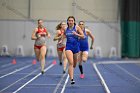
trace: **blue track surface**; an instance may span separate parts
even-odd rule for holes
[[[0,57],[0,93],[51,93],[62,93],[63,90],[64,92],[65,93],[106,93],[106,92],[101,80],[94,67],[93,64],[96,64],[96,65],[100,73],[105,81],[107,86],[111,93],[140,93],[140,72],[139,74],[140,68],[140,64],[97,64],[95,63],[98,63],[98,60],[89,59],[86,63],[83,64],[84,72],[85,76],[84,80],[79,77],[80,73],[78,66],[75,68],[74,75],[74,80],[77,82],[73,85],[71,85],[70,82],[69,77],[67,80],[68,74],[69,73],[63,74],[62,73],[63,69],[62,66],[60,66],[57,58],[47,58],[46,67],[46,71],[44,75],[41,75],[40,70],[40,65],[38,61],[36,64],[32,64],[32,61],[35,59],[31,57],[23,57],[15,58],[16,59],[16,64],[12,64],[12,60],[15,59],[11,57]],[[103,59],[99,61],[102,62],[108,62],[107,59]],[[53,64],[54,59],[59,64]]]

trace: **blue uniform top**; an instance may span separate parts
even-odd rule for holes
[[[70,29],[67,27],[65,34],[67,39],[67,43],[72,43],[70,44],[77,42],[78,42],[78,36],[75,35],[71,32],[75,31],[76,33],[76,26],[75,26],[71,29]]]
[[[76,25],[71,29],[70,30],[68,26],[65,32],[66,37],[67,39],[66,46],[66,50],[71,50],[74,54],[79,52],[80,51],[79,46],[79,41],[78,36],[77,36],[72,33],[73,31],[77,32],[76,29]]]
[[[80,51],[88,51],[89,50],[88,41],[88,35],[86,33],[85,28],[83,31],[84,35],[84,39],[79,39],[80,47]]]

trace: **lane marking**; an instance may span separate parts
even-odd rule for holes
[[[11,65],[13,64],[9,63],[7,64],[0,66],[2,67],[6,67]]]
[[[140,61],[105,61],[103,62],[98,62],[94,64],[127,64],[140,63]]]
[[[140,78],[139,78],[131,73],[125,69],[118,65],[116,65],[116,66],[129,75],[139,81],[140,81]]]
[[[27,82],[23,85],[13,92],[14,93],[16,93],[22,89],[27,85],[37,78],[41,75],[43,74],[40,73],[38,74]],[[43,71],[45,72],[54,66],[54,64],[52,64]]]
[[[63,74],[60,80],[55,89],[53,93],[57,93],[58,88],[60,87],[62,82],[64,78],[67,74],[66,72],[65,74]],[[66,71],[67,73],[67,70]]]
[[[104,79],[98,69],[95,63],[92,63],[93,66],[97,74],[101,80],[101,84],[102,84],[106,92],[107,93],[111,93]]]
[[[33,71],[27,75],[13,83],[6,87],[1,90],[0,91],[1,92],[2,92],[9,88],[20,81],[31,75],[39,70],[41,68],[36,69],[35,71]]]
[[[1,90],[0,91],[1,92],[2,92],[9,88],[20,81],[31,75],[35,75],[37,74],[32,74],[36,72],[41,68],[37,68],[36,70],[31,72],[31,73],[26,73],[27,75],[13,83]]]
[[[10,63],[8,63],[1,66],[2,68],[13,65]],[[27,61],[25,62],[29,62],[31,61]]]
[[[26,64],[24,63],[20,64],[18,64],[13,66],[12,64],[11,67],[5,69],[1,69],[0,72],[1,73],[5,71],[10,70],[17,68],[20,68],[24,66]]]
[[[63,84],[30,84],[28,85],[35,86],[55,86],[60,85],[61,86]],[[99,86],[99,87],[103,85],[99,84],[94,84],[92,85],[75,85],[73,86],[86,87],[94,87]],[[67,86],[68,86],[68,85],[67,84]],[[70,84],[70,86],[71,86],[71,85]],[[29,88],[29,87],[28,86],[28,88]],[[57,90],[57,92],[58,92],[58,91]]]
[[[67,75],[67,77],[62,89],[60,93],[64,93],[66,87],[66,83],[67,84],[69,79],[69,75]]]
[[[0,76],[0,79],[10,75],[20,71],[29,67],[33,65],[28,65],[26,66],[25,66],[19,69],[14,70],[14,71],[9,73],[2,76]]]

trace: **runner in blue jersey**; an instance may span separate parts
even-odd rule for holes
[[[84,40],[83,38],[79,39],[80,47],[80,58],[79,67],[80,71],[81,75],[80,73],[80,78],[84,78],[85,76],[83,72],[83,69],[82,62],[86,62],[87,61],[89,48],[88,41],[88,35],[91,39],[91,42],[90,49],[93,49],[94,37],[91,33],[92,32],[88,29],[85,29],[85,22],[84,21],[80,21],[79,24],[79,26],[82,30],[84,34],[84,38],[85,36]]]
[[[78,37],[83,38],[84,38],[84,36],[83,32],[79,26],[77,24],[76,26],[75,19],[73,16],[69,16],[67,20],[67,24],[68,26],[65,31],[65,35],[67,40],[66,43],[66,47],[65,52],[66,50],[66,56],[68,60],[69,65],[68,70],[69,75],[71,80],[71,84],[75,84],[74,77],[74,69],[76,66],[77,61],[78,63],[78,57],[80,49],[79,48],[79,41]]]

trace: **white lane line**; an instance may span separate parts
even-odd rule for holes
[[[137,77],[125,69],[118,65],[116,65],[116,66],[129,75],[139,81],[140,81],[140,78]]]
[[[22,89],[31,82],[37,78],[42,74],[40,73],[38,74],[33,78],[31,79],[23,85],[13,92],[14,93],[16,93]],[[54,64],[52,64],[43,71],[45,72],[54,66]]]
[[[1,66],[2,68],[5,67],[13,65],[12,63],[8,63],[6,64],[5,64]],[[30,61],[25,61],[28,62],[32,62]]]
[[[140,61],[105,61],[103,62],[98,62],[94,64],[127,64],[140,63]]]
[[[69,79],[69,75],[67,75],[67,77],[62,89],[60,93],[64,93],[66,87],[66,83],[67,84]]]
[[[27,68],[31,66],[32,65],[29,65],[25,66],[19,69],[14,70],[14,71],[9,73],[2,76],[0,76],[0,79],[10,75],[22,70]]]
[[[19,68],[25,65],[25,63],[21,63],[23,64],[12,65],[9,67],[5,69],[0,70],[0,73],[3,73],[5,71],[17,68],[18,67]]]
[[[106,93],[111,93],[106,83],[98,69],[95,63],[93,63],[93,66],[97,74],[101,80],[101,82],[103,86],[105,89]]]
[[[12,86],[22,80],[36,72],[41,68],[36,69],[35,71],[33,71],[27,75],[13,83],[6,87],[1,90],[0,89],[0,93],[4,91]]]
[[[2,67],[6,67],[11,65],[13,64],[9,63],[7,64],[0,66]]]
[[[58,88],[60,87],[62,82],[64,78],[67,74],[66,72],[65,74],[63,74],[60,80],[55,89],[53,93],[57,93]]]

